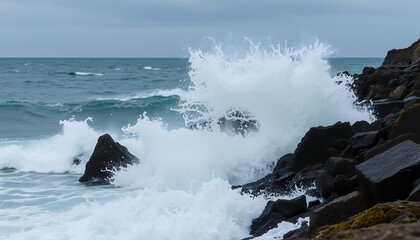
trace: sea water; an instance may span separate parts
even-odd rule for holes
[[[320,44],[292,50],[275,48],[262,49],[252,44],[241,56],[231,56],[218,46],[209,51],[191,50],[189,59],[60,59],[34,58],[0,59],[0,239],[239,239],[249,236],[250,224],[262,211],[268,199],[290,198],[303,194],[305,190],[297,188],[290,196],[253,197],[241,194],[239,190],[232,190],[230,186],[253,181],[269,173],[278,158],[294,149],[307,130],[312,126],[327,125],[340,121],[374,120],[370,112],[354,105],[355,97],[348,87],[352,79],[346,76],[336,77],[337,72],[347,70],[357,74],[367,65],[378,67],[384,59],[328,58],[328,48]],[[142,161],[138,164],[115,174],[112,186],[88,186],[78,182],[99,136],[108,132]],[[219,130],[215,120],[235,110],[246,113],[258,122],[258,131],[239,134]],[[300,226],[293,223],[281,222],[278,227],[263,235],[260,239],[280,238],[286,232]],[[210,123],[208,128],[189,130],[189,125],[202,122]],[[73,163],[75,158],[83,160],[79,165]]]

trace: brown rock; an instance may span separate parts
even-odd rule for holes
[[[411,223],[409,224],[381,224],[367,228],[356,230],[348,230],[342,231],[334,235],[331,239],[338,240],[338,239],[355,240],[361,240],[359,239],[368,240],[395,240],[399,239],[410,240],[420,240],[420,223]]]
[[[402,111],[396,122],[394,126],[391,130],[390,136],[389,136],[391,139],[399,136],[405,134],[416,134],[414,135],[420,136],[420,103],[417,103],[412,106],[407,108]]]
[[[401,85],[401,86],[398,87],[391,92],[390,91],[389,98],[395,100],[400,100],[402,99],[407,95],[408,91],[406,87]]]
[[[400,224],[415,223],[420,216],[420,202],[398,201],[379,204],[365,211],[350,218],[346,221],[338,224],[323,227],[317,230],[312,239],[322,240],[321,239],[347,239],[342,234],[340,238],[336,237],[338,233],[349,230],[354,231],[360,229],[366,228],[380,224],[389,223]],[[356,238],[360,240],[365,238]],[[403,239],[401,238],[393,238],[396,239]]]
[[[387,55],[384,60],[383,65],[407,65],[418,62],[420,61],[420,39],[415,42],[409,47],[404,49],[395,49],[388,51]]]

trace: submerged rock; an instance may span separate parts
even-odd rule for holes
[[[104,135],[100,136],[93,152],[88,162],[87,162],[84,174],[79,180],[79,182],[86,182],[92,184],[110,184],[110,179],[113,175],[113,171],[117,171],[124,167],[124,168],[135,163],[139,163],[139,159],[128,151],[126,147],[113,140],[109,133]]]
[[[226,113],[226,115],[222,117],[218,118],[216,123],[221,131],[236,134],[240,134],[244,136],[248,133],[258,131],[260,128],[258,121],[248,112],[234,111]],[[210,119],[203,122],[193,124],[187,127],[192,130],[203,129],[207,129],[211,130],[213,121],[214,120]]]

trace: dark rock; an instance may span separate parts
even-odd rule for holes
[[[293,230],[283,235],[283,239],[306,239],[308,238],[310,233],[309,230],[309,226],[302,226],[301,228]]]
[[[289,169],[293,161],[293,154],[291,153],[289,153],[283,156],[277,161],[276,165],[273,170],[273,173],[280,172],[278,171],[283,170],[287,169],[286,172],[290,170]]]
[[[420,137],[420,103],[419,103],[403,110],[397,120],[393,128],[391,129],[390,138],[394,138],[401,135],[406,134],[414,134]]]
[[[268,193],[273,193],[275,192],[274,185],[274,178],[275,178],[274,174],[269,174],[264,177],[254,182],[252,182],[245,184],[241,186],[233,186],[234,190],[236,188],[241,188],[243,193],[251,194],[255,196],[259,195],[268,191]]]
[[[363,68],[362,73],[364,75],[369,75],[375,72],[376,69],[372,67],[368,66],[368,67]]]
[[[251,226],[251,230],[250,234],[254,236],[259,236],[265,233],[271,229],[277,227],[278,223],[287,219],[306,210],[307,205],[306,202],[306,198],[303,194],[302,196],[289,200],[280,199],[276,201],[269,201],[261,215],[256,219],[254,219]]]
[[[351,178],[348,177],[343,175],[337,175],[334,180],[333,187],[333,192],[337,194],[338,196],[342,196],[350,193],[354,191],[357,185],[357,183],[353,182]]]
[[[366,121],[357,121],[352,125],[352,129],[354,133],[365,132],[367,132],[375,130],[373,126]]]
[[[316,200],[311,201],[308,203],[308,207],[307,208],[309,209],[313,207],[317,206],[321,204],[320,200],[316,199]]]
[[[236,134],[246,135],[248,133],[258,131],[260,127],[258,121],[254,119],[254,118],[251,114],[247,112],[235,111],[230,111],[224,116],[219,118],[216,122],[221,132],[226,132]],[[193,124],[187,127],[187,128],[191,130],[206,129],[212,129],[213,120],[209,119],[209,120]]]
[[[356,154],[361,150],[370,148],[375,146],[375,145],[378,141],[380,139],[381,135],[380,131],[372,131],[370,132],[362,132],[354,134],[350,139],[349,145],[350,145],[353,150],[354,153]]]
[[[336,140],[339,139],[349,139],[353,134],[350,124],[347,122],[343,123],[339,122],[331,126],[311,128],[305,135],[302,139],[294,153],[292,166],[295,171],[297,171],[309,166],[319,163],[325,163],[330,156],[331,156],[328,150],[333,147]]]
[[[288,185],[292,182],[296,174],[295,172],[288,172],[278,177],[275,177],[274,182],[276,188],[285,189],[286,189]]]
[[[117,171],[124,167],[124,168],[132,164],[139,163],[139,159],[130,153],[126,147],[114,141],[110,135],[107,134],[100,136],[93,152],[88,162],[87,162],[84,174],[79,180],[81,182],[87,182],[93,184],[110,184],[110,179],[113,175],[112,171]]]
[[[392,201],[400,199],[406,199],[410,193],[412,184],[420,175],[420,145],[408,140],[407,140],[375,156],[356,166],[358,178],[363,191],[371,196],[374,202],[383,202]]]
[[[378,101],[373,101],[373,107],[377,116],[377,117],[382,118],[390,114],[400,111],[404,106],[404,105],[403,101],[396,101],[380,100],[376,100]]]
[[[383,65],[408,65],[419,62],[420,60],[420,39],[419,39],[410,46],[410,47],[402,49],[395,49],[388,51],[387,55],[384,60]]]
[[[310,230],[312,234],[315,230],[322,226],[339,223],[347,218],[352,216],[368,208],[369,207],[365,198],[363,194],[359,192],[355,191],[347,195],[337,198],[323,206],[313,211],[310,216],[311,221],[310,224]]]
[[[420,143],[420,138],[413,134],[405,134],[400,136],[399,136],[384,143],[378,145],[368,150],[364,153],[364,159],[368,159],[373,157],[379,154],[384,152],[389,149],[404,141],[409,140],[410,140],[416,143]]]
[[[378,84],[376,84],[368,86],[369,91],[365,97],[366,100],[377,100],[387,98],[389,94],[387,88],[383,86]]]
[[[414,96],[409,96],[411,97],[407,97],[403,100],[404,104],[404,107],[409,107],[417,103],[420,103],[420,97]]]
[[[356,171],[355,166],[360,163],[359,162],[353,159],[348,158],[330,157],[332,158],[329,158],[325,166],[326,171],[327,171],[333,176],[342,175],[350,177],[356,174]]]
[[[388,83],[388,87],[390,88],[394,88],[398,86],[399,84],[399,80],[397,79],[393,79],[392,81],[391,79]]]
[[[225,116],[220,118],[217,122],[219,126],[221,131],[230,132],[232,132],[236,134],[240,134],[244,135],[250,132],[254,132],[259,130],[259,124],[250,113],[237,111],[231,111]]]
[[[406,199],[409,201],[420,201],[420,184],[418,184],[410,193],[408,198]]]
[[[74,157],[72,165],[78,165],[82,162],[82,158],[85,156],[83,154],[79,154],[79,155]]]
[[[349,140],[347,139],[337,139],[334,144],[334,149],[341,150],[345,149],[348,145],[349,144]]]
[[[327,171],[323,170],[319,170],[321,171],[317,171],[315,180],[315,184],[317,189],[320,194],[321,197],[326,198],[327,198],[332,194],[333,190],[334,177],[330,175]]]

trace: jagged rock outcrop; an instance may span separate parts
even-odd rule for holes
[[[285,237],[325,239],[357,239],[381,236],[386,240],[385,231],[389,232],[389,236],[420,237],[420,233],[413,230],[420,221],[420,203],[395,201],[400,200],[419,201],[420,195],[420,39],[411,46],[405,49],[389,51],[383,65],[378,68],[366,67],[361,74],[355,74],[353,88],[360,101],[374,101],[372,106],[378,119],[371,123],[360,121],[351,126],[347,123],[338,123],[332,126],[311,128],[302,139],[293,154],[286,154],[278,160],[272,172],[258,181],[240,186],[243,193],[277,195],[286,194],[296,186],[309,186],[315,182],[317,190],[307,190],[306,194],[322,198],[321,202],[311,204],[302,212],[287,220],[295,223],[298,218],[311,216],[310,227],[304,226],[285,235]],[[265,225],[264,232],[276,226],[279,221],[272,217],[270,224]],[[363,213],[351,216],[376,203],[382,203]],[[396,224],[415,223],[416,224],[397,227]],[[369,229],[362,230],[365,226]]]
[[[139,163],[140,160],[135,156],[129,152],[127,148],[117,142],[116,143],[108,133],[104,135],[100,136],[93,152],[89,160],[86,164],[85,171],[83,175],[79,180],[81,182],[93,184],[110,184],[110,179],[113,175],[113,171],[118,171],[122,168],[125,168],[129,165]]]

